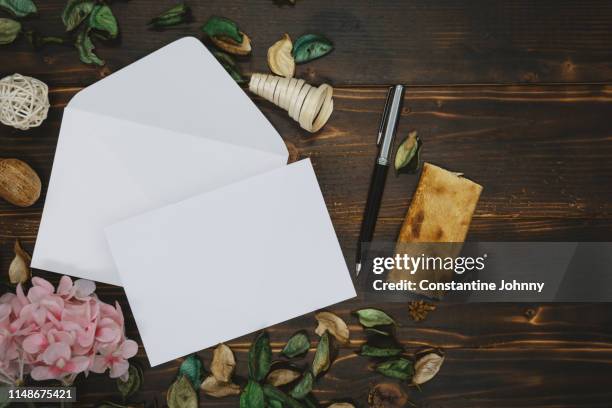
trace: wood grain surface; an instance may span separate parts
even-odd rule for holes
[[[334,225],[348,264],[353,265],[355,246],[375,153],[374,139],[385,95],[385,86],[396,81],[408,84],[399,135],[416,128],[424,143],[423,160],[457,171],[485,186],[467,239],[499,241],[609,241],[612,234],[612,4],[608,1],[395,1],[302,0],[295,6],[279,6],[271,1],[191,1],[195,22],[163,32],[147,31],[145,22],[172,2],[132,0],[112,3],[123,31],[119,43],[98,46],[99,55],[108,62],[103,69],[81,65],[74,49],[54,45],[36,53],[23,41],[0,48],[0,76],[17,72],[38,77],[50,84],[52,109],[46,122],[39,128],[23,132],[0,126],[0,157],[15,157],[27,161],[40,175],[46,190],[64,106],[77,91],[177,38],[199,34],[199,26],[212,14],[234,18],[253,39],[254,55],[239,61],[245,73],[265,71],[266,48],[287,31],[295,37],[306,32],[320,32],[335,42],[336,50],[325,58],[298,68],[297,75],[315,83],[326,81],[335,85],[335,110],[327,126],[314,136],[306,133],[283,112],[260,98],[253,98],[286,141],[293,159],[311,157]],[[329,308],[350,322],[352,342],[341,350],[331,370],[315,385],[315,395],[322,404],[348,399],[366,407],[368,389],[384,379],[372,371],[372,361],[353,353],[366,339],[351,311],[368,305],[387,310],[399,323],[397,337],[411,351],[427,345],[445,348],[447,359],[438,377],[419,390],[406,388],[415,405],[428,408],[481,407],[611,407],[612,394],[612,307],[605,304],[500,304],[442,305],[422,323],[411,322],[405,303],[370,304],[361,297]],[[15,238],[20,238],[28,252],[33,249],[44,201],[44,196],[33,207],[21,209],[0,201],[0,270],[7,271]],[[417,176],[389,174],[375,239],[395,240],[417,181]],[[162,407],[180,360],[149,369],[142,346],[136,359],[146,367],[144,387],[131,401]],[[92,407],[104,400],[121,402],[114,381],[98,374],[78,379],[78,406]],[[52,35],[63,31],[59,17],[64,1],[37,1],[41,13],[23,24]],[[316,347],[312,314],[269,328],[275,354],[294,331],[307,328],[313,342],[305,365]],[[97,291],[105,302],[119,301],[126,312],[128,337],[139,338],[123,289],[100,284]],[[237,357],[239,381],[247,377],[246,354],[253,334],[229,342]],[[216,399],[201,397],[201,407],[237,407],[237,398]],[[183,311],[194,314],[194,324],[206,324],[206,311]],[[212,352],[206,349],[200,353],[208,367]],[[34,271],[56,283],[57,275]]]

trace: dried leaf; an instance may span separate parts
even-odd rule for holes
[[[128,377],[126,381],[124,381],[119,378],[117,380],[117,387],[124,400],[125,399],[137,392],[141,388],[143,380],[143,374],[141,369],[134,364],[130,364],[128,371]]]
[[[414,368],[415,373],[412,380],[413,384],[419,385],[424,383],[432,379],[439,371],[441,367],[445,357],[437,353],[431,352],[420,357],[416,362]]]
[[[119,32],[119,29],[117,21],[111,9],[106,5],[96,5],[89,15],[88,24],[90,28],[97,30],[105,34],[106,37],[112,39],[116,38]]]
[[[239,395],[241,390],[239,386],[230,382],[219,381],[215,376],[211,375],[206,378],[202,383],[200,388],[205,394],[213,397],[220,398],[232,395]]]
[[[411,378],[414,373],[414,369],[412,361],[408,360],[404,358],[399,358],[381,363],[376,366],[376,371],[388,377],[394,378],[402,380],[407,380]]]
[[[49,44],[58,44],[62,45],[66,43],[65,39],[60,37],[54,36],[44,36],[39,32],[35,30],[30,30],[23,32],[28,41],[33,47],[34,49],[38,50]]]
[[[326,408],[354,408],[356,407],[352,404],[347,402],[340,402],[336,403],[333,403]]]
[[[172,26],[187,22],[191,19],[191,11],[189,7],[184,3],[180,3],[163,12],[158,16],[152,19],[147,24],[152,27],[157,29],[161,29]]]
[[[169,408],[198,408],[198,399],[197,394],[191,384],[190,380],[185,375],[180,375],[174,383],[170,387],[167,393],[167,403]]]
[[[392,334],[388,331],[383,330],[373,327],[371,328],[366,328],[365,331],[371,333],[380,335],[385,336],[389,336]]]
[[[293,55],[294,59],[297,64],[305,63],[324,56],[333,50],[333,45],[327,38],[313,34],[306,34],[297,39],[293,47]]]
[[[295,72],[295,62],[291,52],[293,47],[291,39],[288,34],[284,34],[283,38],[275,43],[268,50],[267,57],[268,65],[273,73],[289,78],[293,77]]]
[[[195,354],[191,354],[182,362],[179,368],[179,374],[187,377],[192,384],[195,390],[201,385],[203,376],[203,365],[199,357]]]
[[[423,320],[427,317],[428,313],[435,310],[436,306],[432,304],[420,300],[418,301],[411,301],[408,307],[409,309],[409,314],[412,319],[417,322]]]
[[[269,337],[266,332],[262,332],[257,337],[250,349],[248,355],[248,360],[249,378],[256,381],[262,381],[267,375],[271,366],[271,349],[269,341]]]
[[[289,358],[293,358],[305,354],[309,350],[310,346],[310,341],[305,331],[300,331],[291,336],[281,353]]]
[[[300,377],[300,373],[296,370],[281,368],[273,370],[269,373],[267,377],[266,382],[276,387],[288,384],[294,381]]]
[[[213,51],[213,54],[225,69],[236,82],[240,84],[246,81],[242,74],[240,70],[233,59],[230,55],[220,51]]]
[[[421,140],[420,140],[416,131],[411,131],[405,140],[401,143],[396,152],[394,165],[396,172],[403,170],[409,172],[414,172],[419,168],[420,152],[422,144]]]
[[[382,383],[374,386],[370,391],[368,395],[368,403],[371,408],[400,408],[405,406],[408,401],[408,395],[402,390],[398,384],[392,383]]]
[[[303,408],[303,405],[298,401],[283,392],[277,388],[269,384],[263,385],[263,391],[268,403],[275,402],[274,406],[278,407],[280,403],[280,407],[287,408]],[[269,405],[272,406],[272,404]]]
[[[95,6],[95,0],[68,0],[68,1],[62,13],[62,20],[67,31],[71,31],[77,28],[89,15]]]
[[[347,344],[349,340],[350,333],[347,324],[339,317],[333,313],[324,311],[315,314],[315,317],[318,322],[318,325],[315,331],[321,337],[326,330],[337,339],[340,343]]]
[[[4,9],[13,15],[14,17],[21,18],[37,12],[37,8],[34,2],[30,0],[0,0],[0,9]]]
[[[231,349],[226,344],[220,344],[214,349],[211,365],[211,371],[214,377],[218,380],[226,383],[230,381],[236,365],[235,357]]]
[[[363,356],[372,357],[389,357],[396,356],[402,353],[403,350],[401,348],[393,347],[380,347],[372,346],[365,343],[361,348],[359,354]]]
[[[312,390],[313,385],[314,381],[314,376],[310,371],[306,371],[299,382],[295,386],[291,391],[290,394],[293,398],[300,400],[305,398]]]
[[[205,24],[202,29],[209,37],[214,44],[221,49],[231,54],[246,55],[251,52],[250,38],[244,33],[240,31],[236,23],[229,19],[215,16],[210,18]]]
[[[31,273],[30,266],[31,258],[29,254],[21,247],[19,240],[15,240],[14,249],[15,256],[11,263],[9,267],[9,279],[12,284],[24,283],[28,281],[31,277]]]
[[[325,332],[321,337],[316,350],[312,365],[312,372],[315,377],[324,372],[330,367],[331,363],[331,341],[328,332]]]
[[[21,30],[21,24],[17,21],[11,19],[5,18],[0,18],[0,45],[10,44],[16,39],[19,34]]]
[[[83,63],[89,64],[93,64],[102,66],[106,63],[98,57],[94,52],[95,48],[90,36],[90,29],[91,28],[87,27],[80,30],[76,38],[75,46],[78,51],[80,59]]]
[[[358,317],[361,324],[365,327],[371,327],[388,325],[395,324],[394,320],[388,315],[384,312],[380,310],[371,308],[365,308],[367,309],[362,309],[355,312]]]
[[[265,408],[265,401],[262,387],[256,382],[250,380],[241,395],[240,400],[240,408]]]

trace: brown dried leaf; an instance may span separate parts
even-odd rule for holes
[[[235,357],[231,349],[226,344],[220,344],[214,349],[211,367],[211,371],[213,375],[218,381],[226,383],[230,381],[236,365]]]
[[[294,370],[281,368],[271,371],[268,375],[266,382],[276,387],[288,384],[298,379],[302,375],[297,371]]]
[[[321,337],[326,330],[337,339],[340,343],[347,344],[349,341],[350,333],[347,324],[339,317],[333,313],[324,311],[314,314],[318,322],[318,325],[315,331]]]
[[[15,256],[11,263],[9,267],[9,279],[12,284],[24,283],[28,281],[31,277],[30,263],[31,259],[30,255],[21,247],[19,240],[16,240],[14,246]]]
[[[442,364],[444,360],[444,356],[434,352],[431,352],[420,357],[416,362],[414,367],[415,373],[412,379],[413,384],[419,385],[424,383],[432,379],[439,371]]]
[[[375,385],[370,391],[368,397],[368,403],[371,408],[400,408],[405,406],[409,400],[407,395],[398,384],[392,383],[381,383]]]
[[[239,386],[233,383],[220,381],[212,375],[205,379],[202,383],[200,388],[205,394],[213,397],[220,398],[227,396],[240,394],[241,391]]]

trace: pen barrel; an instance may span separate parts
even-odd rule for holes
[[[364,212],[364,216],[361,227],[359,242],[358,246],[361,248],[362,243],[371,241],[373,237],[375,227],[381,203],[387,174],[388,170],[388,166],[376,163],[372,175],[368,195]]]

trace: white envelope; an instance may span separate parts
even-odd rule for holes
[[[103,228],[125,218],[285,165],[288,155],[284,142],[271,125],[197,38],[187,37],[174,42],[78,93],[65,108],[52,172],[32,261],[32,267],[117,285],[121,284],[104,237]]]
[[[355,290],[310,161],[306,159],[132,218],[106,228],[106,234],[151,365],[154,366],[353,297]]]

